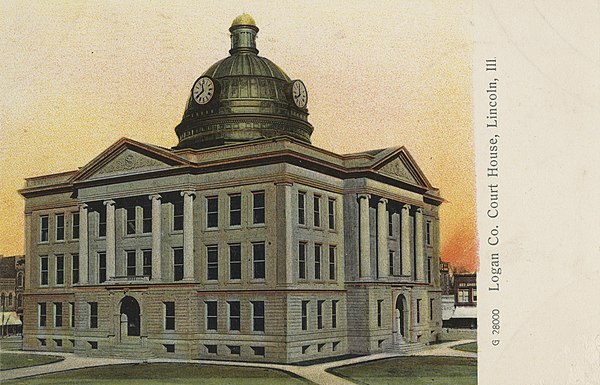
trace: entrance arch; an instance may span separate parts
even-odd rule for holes
[[[399,341],[404,341],[407,336],[408,326],[408,311],[406,299],[404,295],[400,293],[396,300],[395,312],[396,316],[396,327],[399,338]]]
[[[140,336],[140,307],[138,301],[134,298],[130,296],[125,296],[121,302],[120,310],[121,332],[121,337],[130,336]]]

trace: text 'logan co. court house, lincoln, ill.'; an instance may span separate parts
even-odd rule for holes
[[[311,146],[312,125],[308,121],[308,92],[302,80],[293,80],[272,61],[258,55],[255,38],[259,30],[251,16],[244,14],[232,21],[230,55],[209,67],[194,84],[181,122],[175,129],[180,144],[170,149],[122,138],[77,171],[29,178],[20,192],[25,199],[26,288],[24,306],[24,350],[73,352],[85,356],[161,357],[218,359],[290,363],[355,353],[365,354],[406,349],[437,341],[441,332],[441,301],[439,265],[439,205],[444,201],[403,146],[342,155]]]

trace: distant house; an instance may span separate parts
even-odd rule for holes
[[[443,295],[442,298],[442,319],[444,328],[460,328],[477,329],[477,313],[476,309],[477,301],[477,294],[476,273],[471,274],[454,274],[452,277],[452,293]]]
[[[0,257],[0,314],[1,336],[16,334],[20,334],[22,330],[23,310],[24,271],[24,255]]]

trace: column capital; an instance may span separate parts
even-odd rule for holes
[[[411,205],[407,204],[404,204],[401,209],[402,210],[409,210],[411,209]]]
[[[181,191],[180,194],[183,197],[188,196],[192,196],[190,197],[195,198],[196,194],[196,192],[192,190],[184,190],[186,191]]]
[[[162,198],[163,197],[159,194],[152,194],[148,196],[148,199],[152,201],[157,200],[161,200]]]
[[[115,201],[113,200],[106,200],[102,202],[104,203],[103,204],[108,207],[109,206],[113,206],[115,205]]]
[[[423,208],[421,207],[417,207],[416,212],[419,214],[423,214]]]
[[[386,198],[382,198],[384,197],[380,198],[378,202],[379,204],[383,204],[387,205],[388,203],[388,199]]]
[[[82,210],[87,210],[89,206],[85,203],[80,203],[78,206],[79,209]]]
[[[370,194],[362,193],[360,194],[358,194],[358,198],[361,199],[365,199],[370,200],[371,196]]]

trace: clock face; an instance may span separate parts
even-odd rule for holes
[[[209,77],[203,76],[198,79],[195,83],[192,90],[192,94],[194,99],[198,104],[202,105],[206,104],[211,100],[214,95],[214,91],[215,87],[213,80]]]
[[[307,91],[305,86],[301,80],[295,80],[292,85],[292,97],[294,102],[296,106],[300,108],[304,108],[307,104]]]

